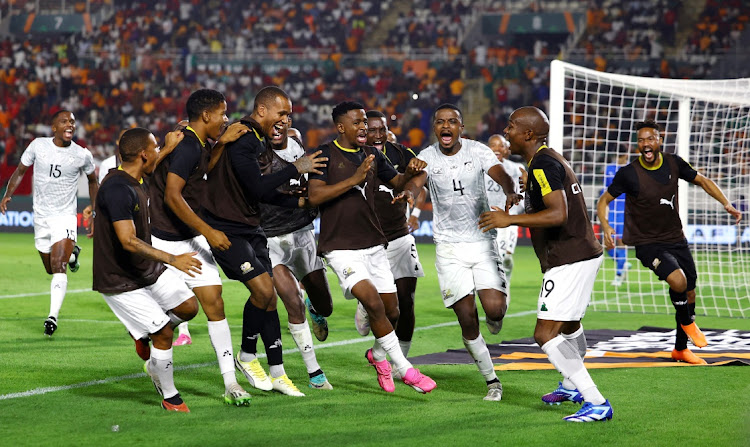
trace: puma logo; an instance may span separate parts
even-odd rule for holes
[[[674,202],[675,195],[673,195],[671,199],[672,200],[668,200],[663,198],[660,199],[660,205],[669,205],[674,211],[674,206],[673,202]]]
[[[369,182],[366,181],[363,186],[355,185],[354,188],[360,191],[363,196],[365,200],[367,199],[365,189],[367,187],[367,183]]]
[[[394,198],[393,191],[392,189],[384,185],[379,185],[379,192],[385,192],[390,194],[392,198]]]

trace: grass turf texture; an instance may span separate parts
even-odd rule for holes
[[[704,367],[595,370],[592,377],[614,408],[614,419],[608,423],[572,424],[560,420],[580,408],[576,405],[544,406],[539,397],[555,388],[560,377],[556,371],[520,371],[499,373],[505,390],[502,402],[483,402],[486,386],[474,365],[421,367],[439,384],[436,390],[425,396],[398,382],[393,396],[379,389],[374,371],[363,358],[372,338],[360,338],[353,326],[355,303],[343,299],[334,276],[328,275],[334,297],[334,314],[329,318],[330,336],[325,343],[316,342],[317,357],[334,388],[333,392],[308,389],[306,371],[298,353],[285,353],[286,372],[308,397],[296,398],[250,389],[253,399],[249,408],[228,407],[221,402],[223,387],[202,312],[190,325],[194,345],[174,348],[175,382],[192,412],[188,415],[165,413],[159,406],[160,399],[141,370],[143,364],[133,350],[132,341],[98,294],[90,291],[92,243],[83,237],[82,268],[69,276],[68,293],[61,312],[58,332],[49,340],[42,332],[49,305],[49,278],[44,271],[31,235],[1,234],[0,278],[0,432],[3,445],[255,445],[496,445],[594,445],[598,442],[613,445],[750,445],[750,415],[745,398],[750,395],[750,373],[746,367]],[[420,244],[419,251],[427,276],[419,282],[416,301],[417,327],[410,356],[463,347],[453,312],[442,307],[434,265],[434,246]],[[532,335],[535,318],[534,311],[541,278],[537,262],[530,247],[518,247],[512,281],[512,304],[501,333],[493,337],[482,322],[482,331],[489,344]],[[589,312],[584,321],[585,328],[635,329],[643,325],[672,327],[674,316]],[[239,347],[242,308],[248,293],[238,282],[224,282],[224,296],[236,352]],[[701,327],[750,330],[750,320],[699,316]],[[284,349],[295,348],[286,326],[286,312],[280,311]],[[33,395],[8,397],[36,389]],[[47,386],[54,390],[36,395]],[[238,373],[240,384],[248,384]]]

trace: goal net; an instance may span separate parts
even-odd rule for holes
[[[696,313],[703,315],[738,317],[750,316],[750,158],[750,78],[730,80],[680,80],[639,77],[599,72],[559,61],[553,61],[551,66],[550,129],[549,144],[569,160],[580,181],[595,230],[601,238],[595,206],[614,168],[620,154],[627,163],[638,157],[634,123],[651,118],[662,126],[663,152],[676,153],[701,173],[716,182],[736,208],[743,212],[743,220],[738,226],[721,205],[699,187],[680,180],[679,193],[680,213],[685,233],[695,260],[698,274]],[[613,252],[615,259],[607,254],[598,277],[591,303],[592,309],[622,312],[653,313],[673,313],[666,285],[636,259],[634,248],[626,248]],[[613,202],[610,206],[610,222],[622,216],[613,216],[624,208]],[[624,257],[625,276],[618,278],[617,260]]]

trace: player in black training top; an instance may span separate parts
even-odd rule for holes
[[[687,348],[688,337],[696,347],[705,347],[708,341],[695,323],[695,291],[697,276],[696,268],[685,237],[679,215],[678,183],[679,178],[701,187],[722,205],[738,224],[743,216],[732,205],[716,183],[699,173],[679,156],[662,152],[661,127],[652,120],[636,123],[637,141],[640,157],[618,171],[609,187],[600,197],[597,207],[597,213],[602,226],[605,245],[608,249],[613,248],[615,231],[608,221],[608,205],[619,196],[625,194],[625,219],[622,242],[636,248],[636,256],[644,266],[652,270],[660,280],[668,282],[670,298],[676,310],[676,336],[675,347],[671,355],[674,360],[695,364],[706,364],[706,361],[696,355]]]

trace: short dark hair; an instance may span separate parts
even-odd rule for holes
[[[441,105],[437,108],[435,110],[432,117],[432,121],[434,121],[436,117],[438,111],[446,109],[449,109],[454,110],[458,112],[461,120],[462,125],[463,123],[463,115],[461,111],[456,105],[448,103],[446,103]]]
[[[274,101],[276,97],[281,97],[285,99],[290,99],[287,93],[282,89],[276,86],[266,86],[259,91],[256,95],[254,100],[253,111],[257,110],[260,104],[268,106],[272,102]]]
[[[221,92],[210,89],[199,89],[191,94],[187,101],[186,108],[189,122],[197,120],[204,111],[211,111],[218,107],[222,102],[226,102],[226,98]]]
[[[72,113],[71,111],[64,109],[63,109],[54,113],[51,118],[51,122],[54,123],[55,121],[61,114],[66,113]]]
[[[149,142],[149,137],[152,133],[147,129],[138,127],[126,130],[119,139],[119,151],[122,161],[129,162],[135,160],[139,153],[145,149]]]
[[[635,125],[635,130],[638,131],[644,128],[651,128],[661,132],[662,130],[661,126],[653,120],[649,119],[648,119],[641,122],[637,122]]]
[[[367,119],[368,118],[382,118],[387,120],[387,118],[385,114],[380,111],[376,110],[370,110],[366,112]]]
[[[364,110],[364,106],[358,102],[350,101],[345,101],[338,104],[333,108],[332,113],[332,118],[335,123],[338,123],[340,118],[345,115],[352,110]]]

